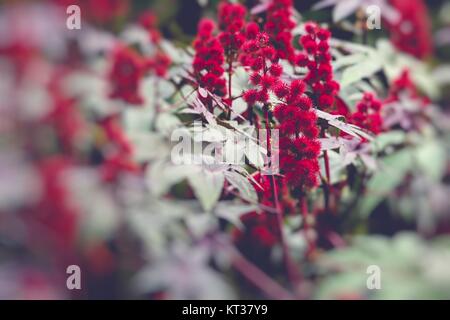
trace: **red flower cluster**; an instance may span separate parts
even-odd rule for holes
[[[422,96],[414,83],[411,78],[409,70],[405,69],[399,76],[399,77],[394,80],[389,90],[389,95],[386,102],[398,101],[401,94],[407,95],[409,98],[414,99],[422,100],[424,106],[429,104],[429,98]]]
[[[140,83],[144,76],[148,72],[152,72],[160,77],[164,77],[171,63],[170,59],[159,47],[153,57],[144,57],[132,48],[121,45],[114,50],[112,67],[109,74],[109,78],[112,88],[110,96],[113,98],[120,99],[128,103],[139,105],[143,103],[143,99],[140,94]]]
[[[302,67],[306,67],[308,72],[304,80],[311,86],[314,94],[313,98],[316,105],[322,109],[330,109],[333,105],[335,100],[335,96],[339,90],[339,84],[333,80],[333,72],[331,63],[332,57],[330,53],[329,39],[331,34],[328,30],[319,26],[314,23],[307,23],[305,27],[306,34],[300,38],[300,42],[305,50],[296,56],[296,64]]]
[[[170,57],[160,50],[158,50],[156,54],[153,56],[147,59],[146,64],[146,70],[152,72],[157,75],[155,76],[161,77],[165,77],[170,66],[172,61],[171,61]]]
[[[275,107],[274,114],[279,122],[280,148],[280,168],[285,177],[286,184],[293,190],[301,191],[305,188],[309,188],[318,185],[317,174],[319,170],[318,159],[321,144],[317,140],[319,132],[316,123],[317,117],[312,108],[312,100],[305,94],[306,88],[306,83],[299,79],[295,80],[288,84],[281,80],[282,68],[278,63],[278,54],[270,42],[270,37],[265,33],[258,31],[256,24],[250,23],[247,27],[247,35],[248,39],[243,46],[243,53],[240,59],[242,64],[250,66],[253,72],[250,76],[250,82],[258,88],[246,91],[243,96],[250,108],[257,102],[268,104],[270,90],[283,102]]]
[[[426,123],[429,116],[426,113],[427,108],[431,102],[430,98],[419,91],[415,84],[412,80],[410,76],[409,70],[405,69],[390,85],[388,98],[383,102],[386,107],[384,113],[384,128],[391,128],[399,125],[406,130],[413,128],[417,129],[421,127]],[[415,106],[412,110],[402,110],[401,105],[406,103]]]
[[[271,213],[264,213],[252,212],[242,216],[241,220],[245,227],[245,232],[240,232],[235,235],[236,241],[242,243],[251,244],[253,248],[260,246],[264,247],[269,248],[275,245],[279,242],[280,236],[277,226],[277,218],[275,214]]]
[[[129,47],[120,46],[114,51],[113,65],[109,75],[109,79],[112,86],[111,98],[116,98],[132,104],[142,104],[143,100],[139,93],[139,84],[145,72],[145,61],[138,53]]]
[[[306,84],[301,80],[293,80],[289,86],[285,85],[286,94],[283,92],[283,102],[275,107],[274,114],[279,121],[280,149],[280,167],[281,171],[285,176],[286,182],[294,191],[302,191],[306,188],[310,188],[316,186],[318,182],[317,175],[319,171],[318,157],[320,152],[320,142],[317,140],[319,132],[316,123],[317,117],[312,107],[312,100],[305,94]]]
[[[160,49],[159,45],[161,38],[161,34],[157,28],[157,19],[155,15],[150,11],[146,11],[139,17],[139,22],[142,27],[148,31],[149,36],[150,40],[155,44],[156,48],[156,52],[150,57],[148,57],[145,63],[145,67],[146,71],[152,72],[159,77],[164,77],[171,63],[171,59]]]
[[[227,91],[225,78],[223,78],[224,70],[222,66],[224,62],[224,50],[219,40],[212,34],[215,28],[215,24],[212,20],[206,19],[202,19],[199,24],[198,30],[198,34],[193,44],[195,51],[195,56],[193,62],[194,75],[198,82],[199,86],[203,87],[211,92],[220,96],[225,96]]]
[[[371,132],[377,134],[382,131],[382,127],[383,121],[380,112],[382,107],[382,103],[371,93],[365,93],[362,100],[356,105],[357,109],[354,113],[350,115],[349,121],[354,124]]]
[[[390,0],[390,4],[400,13],[400,18],[397,24],[392,25],[388,24],[391,34],[391,40],[397,48],[418,58],[424,58],[428,56],[432,53],[432,44],[431,25],[427,8],[423,0],[412,1],[408,0]]]
[[[250,109],[256,102],[267,103],[269,99],[269,90],[276,90],[280,81],[279,77],[282,75],[282,68],[278,63],[277,65],[278,60],[275,49],[273,47],[270,43],[269,37],[266,33],[258,32],[259,28],[255,23],[248,23],[246,32],[248,40],[243,44],[243,52],[240,57],[240,62],[245,66],[249,66],[253,72],[250,76],[250,82],[258,88],[256,89],[251,89],[245,92],[243,97],[249,106]]]
[[[77,139],[85,129],[85,123],[83,120],[78,108],[77,108],[75,99],[68,97],[61,88],[62,81],[67,74],[67,70],[58,70],[53,73],[47,89],[52,102],[51,108],[42,120],[44,124],[48,125],[53,128],[58,139],[58,144],[65,152],[69,153],[73,152],[76,145]]]
[[[30,232],[33,233],[35,226],[31,223],[36,223],[35,218],[46,228],[38,230],[47,230],[45,239],[51,242],[55,247],[53,249],[64,251],[72,247],[75,243],[78,230],[78,217],[79,213],[71,198],[71,194],[69,188],[65,183],[68,179],[65,175],[72,167],[71,160],[64,156],[57,155],[42,160],[36,164],[41,180],[42,186],[42,190],[39,201],[35,207],[31,209],[33,214],[30,218]],[[43,238],[41,234],[35,234],[31,239],[35,238],[38,241]]]
[[[277,52],[279,59],[286,59],[293,62],[295,55],[293,45],[292,29],[295,27],[295,22],[291,19],[293,5],[292,0],[273,0],[267,10],[266,22],[264,26],[264,29],[269,35],[273,45]]]
[[[115,181],[122,172],[137,172],[139,169],[138,165],[132,161],[132,154],[133,150],[132,146],[122,129],[118,120],[117,115],[113,115],[107,117],[101,121],[100,125],[102,126],[108,141],[108,147],[110,147],[109,154],[105,154],[105,158],[101,170],[102,178],[107,182]]]
[[[157,28],[157,18],[152,11],[144,11],[140,16],[138,20],[140,25],[149,32],[149,37],[152,42],[156,44],[160,42],[161,36],[161,34]]]
[[[242,45],[245,40],[245,35],[241,32],[244,26],[245,22],[246,9],[243,5],[239,4],[234,4],[226,2],[221,2],[218,9],[219,29],[223,31],[218,35],[219,40],[223,47],[227,57],[233,57]]]

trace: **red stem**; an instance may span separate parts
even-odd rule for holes
[[[275,299],[284,300],[290,300],[294,298],[289,292],[276,282],[264,273],[264,272],[249,261],[241,254],[235,249],[231,251],[233,255],[232,260],[233,266],[249,281],[254,285],[260,289],[267,297]]]
[[[228,112],[227,117],[228,120],[232,119],[231,118],[232,102],[233,104],[232,93],[232,86],[233,60],[231,54],[228,59],[228,65],[229,63],[228,69],[228,73],[229,77],[228,78],[228,87],[229,103],[230,103]]]
[[[331,177],[330,172],[329,159],[327,151],[325,149],[324,153],[324,157],[325,167],[326,174],[327,184],[331,186]]]
[[[330,193],[332,192],[331,179],[330,169],[329,158],[327,150],[324,150],[324,164],[325,168],[326,180],[323,184],[324,200],[324,206],[326,211],[330,211]],[[325,127],[322,127],[320,136],[323,138],[325,137]]]
[[[302,195],[300,199],[300,204],[302,215],[304,222],[304,227],[305,237],[307,241],[308,246],[307,249],[307,256],[309,256],[314,252],[315,248],[315,241],[311,240],[310,238],[309,231],[311,226],[309,224],[309,213],[306,196]]]
[[[289,253],[289,250],[284,237],[283,230],[282,208],[281,208],[278,197],[278,188],[277,184],[275,180],[275,177],[272,173],[270,181],[271,187],[273,191],[273,196],[276,209],[277,221],[278,228],[280,236],[280,241],[282,248],[284,260],[288,275],[290,281],[298,287],[300,282],[300,278],[299,271]],[[269,160],[269,165],[270,167],[271,155],[271,138],[270,123],[268,107],[266,104],[264,108],[267,148],[267,156]]]

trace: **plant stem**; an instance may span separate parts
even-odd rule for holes
[[[336,248],[344,248],[346,245],[345,241],[342,238],[339,234],[333,231],[328,233],[327,237],[331,244]]]
[[[249,281],[254,285],[260,289],[268,298],[282,300],[290,300],[294,299],[293,295],[271,278],[260,269],[248,260],[240,253],[236,249],[232,249],[232,265]]]
[[[151,121],[151,129],[152,131],[156,131],[156,122],[161,108],[160,103],[160,99],[159,80],[158,82],[155,78],[154,82],[155,90],[155,112]]]
[[[233,64],[233,60],[231,54],[228,59],[228,65],[229,63],[228,70],[228,76],[229,74],[228,81],[228,87],[229,105],[230,103],[229,108],[227,116],[227,119],[230,120],[231,118],[232,102],[233,104],[232,93],[232,82]]]
[[[291,281],[297,288],[300,282],[300,277],[298,269],[295,264],[289,253],[289,250],[284,237],[283,228],[283,224],[282,209],[279,202],[278,195],[278,187],[275,178],[274,174],[271,174],[270,184],[273,191],[273,198],[276,210],[277,219],[277,223],[279,231],[280,237],[280,241],[282,248],[285,265],[287,270],[288,276]],[[264,105],[264,110],[265,122],[267,149],[267,156],[269,160],[269,168],[271,164],[271,142],[270,119],[268,105]]]
[[[325,149],[324,154],[324,161],[326,176],[326,180],[323,186],[324,196],[324,206],[326,211],[330,211],[330,196],[331,182],[330,173],[329,160],[328,153]]]
[[[309,213],[306,196],[302,195],[300,198],[300,204],[302,215],[304,221],[304,225],[305,237],[306,238],[308,247],[307,248],[307,256],[309,256],[315,249],[315,242],[310,239],[309,234],[308,235],[311,225],[310,227],[309,220]]]
[[[329,158],[327,150],[324,150],[324,164],[325,168],[326,180],[323,184],[324,198],[324,206],[326,211],[329,211],[330,207],[330,194],[332,186],[331,185],[331,178],[330,169]],[[321,132],[321,137],[324,138],[325,136],[325,129],[326,128],[322,127]]]
[[[327,183],[329,185],[331,185],[331,179],[330,170],[329,159],[327,150],[325,150],[324,153],[324,159],[326,175]]]
[[[287,290],[269,276],[257,266],[250,261],[235,248],[223,239],[216,239],[216,244],[228,251],[231,256],[231,265],[243,276],[256,287],[262,291],[268,298],[280,300],[293,300],[295,297]],[[191,232],[189,231],[190,235],[193,236]]]

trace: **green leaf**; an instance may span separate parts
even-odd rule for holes
[[[131,132],[127,134],[134,147],[133,158],[138,162],[144,162],[155,159],[160,159],[170,155],[170,145],[168,145],[167,141],[163,139],[163,137],[157,134],[150,132]]]
[[[345,168],[345,164],[343,164],[343,159],[340,155],[340,154],[332,150],[328,150],[327,152],[329,161],[330,175],[330,183],[333,184],[340,182],[343,178],[343,171]],[[319,163],[320,167],[321,175],[325,177],[326,177],[326,170],[323,158]]]
[[[333,115],[321,110],[317,109],[315,109],[315,111],[318,117],[327,121],[329,125],[330,125],[342,131],[359,139],[362,137],[370,141],[373,140],[373,137],[365,132],[360,128],[354,125],[345,123],[345,122],[338,120],[341,116],[337,115]]]
[[[234,171],[227,171],[224,173],[227,180],[233,187],[237,189],[242,198],[249,201],[249,202],[256,203],[258,199],[256,192],[253,186],[246,177]]]
[[[432,140],[428,140],[423,142],[416,148],[415,155],[417,162],[419,166],[428,177],[435,181],[439,181],[442,177],[444,173],[446,168],[446,164],[447,160],[445,147],[437,141]]]
[[[409,170],[412,169],[413,163],[413,151],[410,149],[404,149],[382,159],[380,163],[380,170],[378,170],[370,180],[367,186],[367,190],[361,203],[359,209],[361,215],[367,217],[380,202],[385,198],[403,181],[404,177]]]
[[[189,184],[193,189],[193,191],[196,197],[200,202],[202,206],[205,211],[211,211],[211,210],[217,202],[220,197],[223,188],[224,182],[224,176],[223,172],[216,172],[202,169],[196,172],[191,172],[188,176],[188,180]]]
[[[247,141],[247,145],[245,148],[245,154],[249,161],[251,163],[258,168],[262,168],[264,165],[264,155],[268,152],[263,147],[254,142],[250,140]]]
[[[347,0],[345,1],[341,1],[337,2],[335,7],[333,11],[333,22],[337,22],[342,20],[357,11],[357,10],[361,5],[361,1],[359,0]]]
[[[439,242],[428,243],[413,233],[399,233],[394,238],[378,236],[360,236],[345,248],[332,250],[321,256],[317,262],[323,276],[318,285],[316,292],[317,297],[326,299],[342,297],[354,297],[378,299],[437,299],[448,298],[449,294],[450,274],[447,267],[449,262],[448,237],[446,247],[442,247]],[[367,290],[366,281],[368,276],[367,267],[371,265],[377,265],[381,271],[381,290]]]
[[[406,138],[406,134],[404,131],[396,130],[392,130],[394,131],[390,131],[383,133],[382,133],[375,137],[375,138],[372,142],[374,149],[380,151],[384,150],[387,146],[394,145],[402,144],[405,140]]]
[[[341,86],[344,87],[348,86],[363,79],[371,76],[381,69],[382,65],[380,61],[377,57],[373,55],[369,55],[364,61],[356,64],[350,67],[346,68],[343,72],[341,80]]]
[[[168,192],[171,187],[185,179],[187,174],[190,171],[189,166],[175,165],[165,162],[167,160],[159,160],[151,163],[148,168],[146,174],[146,178],[149,188],[153,195],[157,196],[161,196]]]
[[[161,113],[163,114],[159,114],[156,120],[156,127],[157,131],[167,136],[169,136],[172,134],[173,130],[181,126],[181,123],[178,117],[170,113]]]
[[[356,53],[354,54],[338,57],[334,63],[333,61],[333,70],[339,70],[340,68],[350,66],[359,63],[363,62],[365,59],[366,55],[362,53]]]
[[[260,208],[256,205],[237,204],[232,201],[222,201],[217,204],[215,211],[216,215],[220,217],[225,219],[237,227],[242,229],[244,226],[241,221],[240,217],[249,212],[256,211]]]

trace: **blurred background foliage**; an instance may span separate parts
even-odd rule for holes
[[[413,299],[430,298],[441,299],[450,297],[450,242],[449,197],[450,171],[448,166],[450,133],[447,117],[441,116],[450,110],[449,70],[450,56],[450,42],[434,47],[434,53],[425,63],[437,69],[444,81],[434,102],[439,108],[430,115],[433,125],[428,127],[420,134],[395,130],[379,135],[372,144],[380,150],[380,160],[392,170],[375,172],[367,187],[373,191],[366,194],[352,193],[357,187],[357,177],[343,197],[343,208],[338,216],[319,216],[318,224],[336,231],[348,244],[329,251],[324,250],[305,265],[305,286],[313,292],[312,298],[371,299],[387,299],[398,298]],[[64,259],[71,260],[73,253],[88,271],[85,275],[86,294],[73,293],[73,297],[92,298],[222,298],[245,297],[266,297],[237,275],[228,273],[227,257],[216,256],[221,249],[207,233],[208,228],[223,230],[229,227],[224,218],[214,220],[203,212],[197,202],[153,199],[143,192],[142,181],[127,180],[117,189],[126,194],[122,199],[114,188],[106,190],[96,181],[88,180],[88,171],[69,178],[74,182],[76,199],[85,212],[81,235],[75,252],[63,252]],[[13,214],[0,215],[0,296],[15,292],[17,296],[53,298],[67,297],[67,292],[60,290],[65,275],[55,270],[53,251],[38,241],[31,248],[21,242],[26,232]],[[116,1],[117,13],[113,19],[105,19],[101,12],[89,11],[89,0],[79,0],[83,10],[97,27],[117,35],[131,22],[135,22],[142,12],[149,9],[155,13],[162,36],[183,49],[191,44],[201,17],[214,17],[219,0],[190,0]],[[332,23],[332,8],[313,10],[314,0],[294,1],[295,7],[304,19],[327,23],[337,39],[365,43],[375,48],[377,39],[388,37],[386,29],[370,32],[365,40],[347,30],[339,23]],[[434,34],[447,31],[450,26],[450,1],[427,0]],[[269,263],[280,257],[280,253],[254,250],[251,246],[241,250],[254,261],[265,260],[259,267],[271,275],[283,272]],[[25,171],[14,155],[1,160],[0,172],[2,178],[17,177]],[[382,272],[382,290],[366,290],[367,265],[379,265]],[[139,126],[147,128],[148,113],[133,110],[128,112],[124,128],[139,131]],[[95,165],[103,160],[95,145],[90,151],[83,150],[83,157]],[[104,138],[100,129],[91,126],[88,134],[90,143],[101,145]],[[171,188],[174,198],[189,198],[186,181]],[[304,247],[302,240],[293,233],[290,245],[300,260]],[[223,202],[215,214],[226,211],[238,217],[240,208]],[[186,225],[195,235],[205,236],[205,240],[194,244],[198,247],[189,247],[190,235],[186,235]],[[358,168],[354,165],[336,171],[337,180],[343,173],[351,177],[356,176]],[[27,292],[23,293],[17,287],[20,273],[26,274]],[[3,184],[4,203],[14,202],[7,184]],[[151,140],[155,152],[166,153],[167,146],[157,145],[161,140]],[[379,71],[377,75],[385,86],[389,82],[387,72]],[[45,140],[40,147],[54,153],[52,141]],[[38,1],[3,1],[0,5],[30,3]],[[170,126],[177,118],[168,116],[161,126]],[[251,9],[258,0],[240,1]],[[129,215],[130,220],[125,224],[121,209]],[[136,142],[138,152],[149,148],[144,140],[142,149]],[[346,19],[352,25],[358,19],[353,15]],[[424,84],[430,82],[428,77],[418,74]],[[137,293],[131,289],[130,282],[142,291]],[[297,227],[301,222],[289,221],[287,230],[291,224]],[[151,83],[145,83],[152,98]],[[335,164],[341,161],[336,153]],[[136,271],[143,269],[136,278]],[[16,235],[11,230],[20,230]]]

